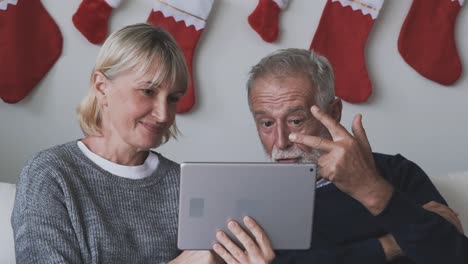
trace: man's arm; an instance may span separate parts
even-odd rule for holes
[[[407,257],[417,263],[466,263],[466,252],[468,252],[468,247],[467,238],[460,234],[456,227],[440,216],[425,209],[406,198],[403,194],[396,192],[385,210],[380,215],[376,216],[384,228],[393,235],[398,244]]]
[[[296,134],[290,135],[290,140],[320,150],[324,153],[318,160],[321,176],[333,182],[335,186],[365,206],[372,215],[374,215],[384,229],[393,236],[405,255],[416,263],[465,263],[468,250],[467,238],[459,233],[453,225],[439,215],[424,209],[422,205],[431,201],[435,201],[446,204],[443,199],[427,178],[424,173],[418,173],[412,167],[402,166],[403,170],[388,169],[383,171],[377,169],[369,142],[361,121],[362,117],[358,115],[354,118],[352,126],[352,136],[341,124],[313,105],[311,112],[328,130],[332,138],[330,139],[313,136]],[[424,188],[428,186],[433,188]]]
[[[297,250],[291,251],[277,251],[276,257],[273,264],[287,264],[316,263],[339,264],[345,263],[348,264],[360,264],[364,263],[381,264],[387,263],[386,257],[383,249],[378,239],[374,238],[343,245],[339,245],[332,247],[329,246],[321,248],[315,248],[308,250],[301,251]]]

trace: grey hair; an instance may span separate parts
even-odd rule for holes
[[[257,79],[268,77],[277,77],[294,76],[298,74],[305,74],[309,79],[312,85],[316,90],[315,104],[324,109],[335,98],[334,85],[334,76],[332,67],[328,60],[324,57],[311,50],[292,48],[278,50],[261,59],[259,63],[252,67],[249,73],[249,78],[247,82],[248,98],[249,107],[252,108],[251,101],[251,92],[253,84]]]

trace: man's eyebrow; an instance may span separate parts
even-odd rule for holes
[[[306,115],[307,115],[307,111],[305,110],[303,106],[300,106],[296,107],[288,109],[287,114],[291,114],[293,113],[300,112]]]
[[[287,115],[294,113],[299,112],[305,115],[307,115],[307,112],[303,106],[299,106],[297,107],[291,108],[286,111]],[[264,111],[255,111],[254,114],[254,116],[262,115],[266,115],[266,112]]]
[[[266,115],[266,112],[264,111],[256,111],[255,113],[254,111],[254,116],[262,115]]]

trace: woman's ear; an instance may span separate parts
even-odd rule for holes
[[[107,93],[109,86],[109,81],[103,73],[99,71],[95,71],[92,77],[93,87],[95,90],[98,101],[102,106],[106,106],[107,104]]]
[[[343,107],[342,102],[340,98],[336,98],[330,103],[329,108],[329,113],[332,117],[334,119],[339,123],[341,121],[342,107]]]

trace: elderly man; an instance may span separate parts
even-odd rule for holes
[[[400,263],[468,263],[468,240],[463,234],[462,228],[457,216],[449,207],[423,171],[415,164],[400,155],[395,156],[373,153],[362,124],[362,115],[357,115],[353,121],[351,134],[340,123],[343,102],[334,96],[334,80],[332,68],[327,60],[311,51],[298,49],[279,50],[264,58],[252,68],[247,85],[249,105],[264,149],[273,161],[286,163],[305,162],[318,163],[320,179],[317,185],[314,226],[311,249],[304,251],[277,251],[274,263],[385,263],[393,261]]]

